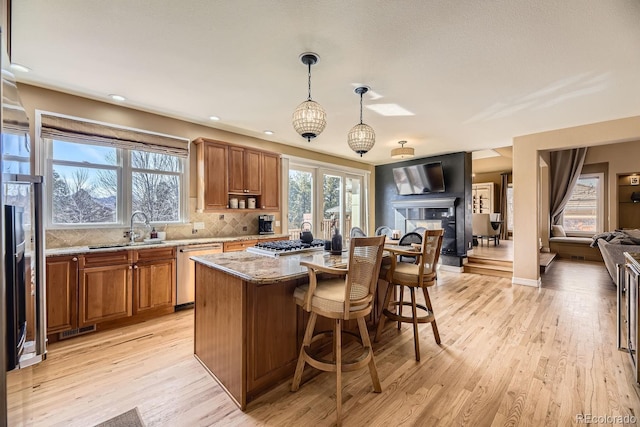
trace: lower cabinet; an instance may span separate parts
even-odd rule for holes
[[[131,316],[132,312],[132,297],[131,274],[132,266],[128,264],[85,268],[80,270],[79,291],[79,323],[80,327]]]
[[[74,256],[47,257],[46,265],[47,289],[47,334],[54,334],[94,325],[104,325],[104,328],[115,327],[120,323],[133,322],[173,311],[175,303],[176,277],[175,247],[94,253]]]
[[[78,287],[78,256],[60,256],[58,257],[47,257],[46,263],[47,334],[62,332],[74,329],[78,327],[77,307]]]
[[[137,259],[133,267],[134,275],[133,281],[134,295],[133,308],[135,314],[146,312],[156,309],[176,306],[176,257],[175,248],[164,248],[157,249],[141,250],[137,252]]]

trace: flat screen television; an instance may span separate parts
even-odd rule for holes
[[[399,195],[407,195],[420,194],[445,191],[444,178],[441,162],[430,163],[403,167],[393,168],[393,175],[397,190]]]

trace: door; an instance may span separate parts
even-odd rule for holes
[[[298,166],[289,170],[288,212],[287,219],[287,228],[289,232],[290,239],[295,240],[300,238],[301,224],[306,221],[312,223],[312,230],[315,236],[319,234],[319,227],[314,227],[314,187],[314,170],[310,168],[306,168]]]
[[[321,226],[322,238],[326,240],[330,240],[336,229],[344,236],[349,233],[345,229],[346,224],[344,212],[344,193],[343,191],[344,179],[342,175],[330,172],[322,172],[322,177],[320,182],[321,188],[319,192],[321,196],[321,207],[320,212],[321,216],[320,220]]]
[[[48,257],[46,263],[47,327],[47,334],[56,333],[78,328],[77,315],[78,271],[78,258],[75,256],[62,256],[60,257]]]

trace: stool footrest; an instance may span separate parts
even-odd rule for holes
[[[425,315],[416,317],[417,323],[430,323],[435,321],[435,317],[433,313],[428,310],[428,308],[422,305],[416,303],[416,308],[421,310],[427,314]],[[385,308],[383,310],[383,314],[390,319],[394,321],[398,321],[408,323],[413,323],[414,321],[413,316],[405,316],[399,315]],[[393,302],[392,304],[394,307],[400,305],[411,307],[412,306],[410,302]]]

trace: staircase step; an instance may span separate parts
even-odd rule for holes
[[[513,261],[503,260],[499,260],[493,259],[474,256],[468,256],[468,260],[470,264],[495,265],[498,266],[508,267],[512,269],[513,265]]]
[[[468,263],[464,265],[464,273],[470,273],[486,275],[500,277],[506,277],[508,278],[513,276],[512,268],[503,266],[484,264]]]

